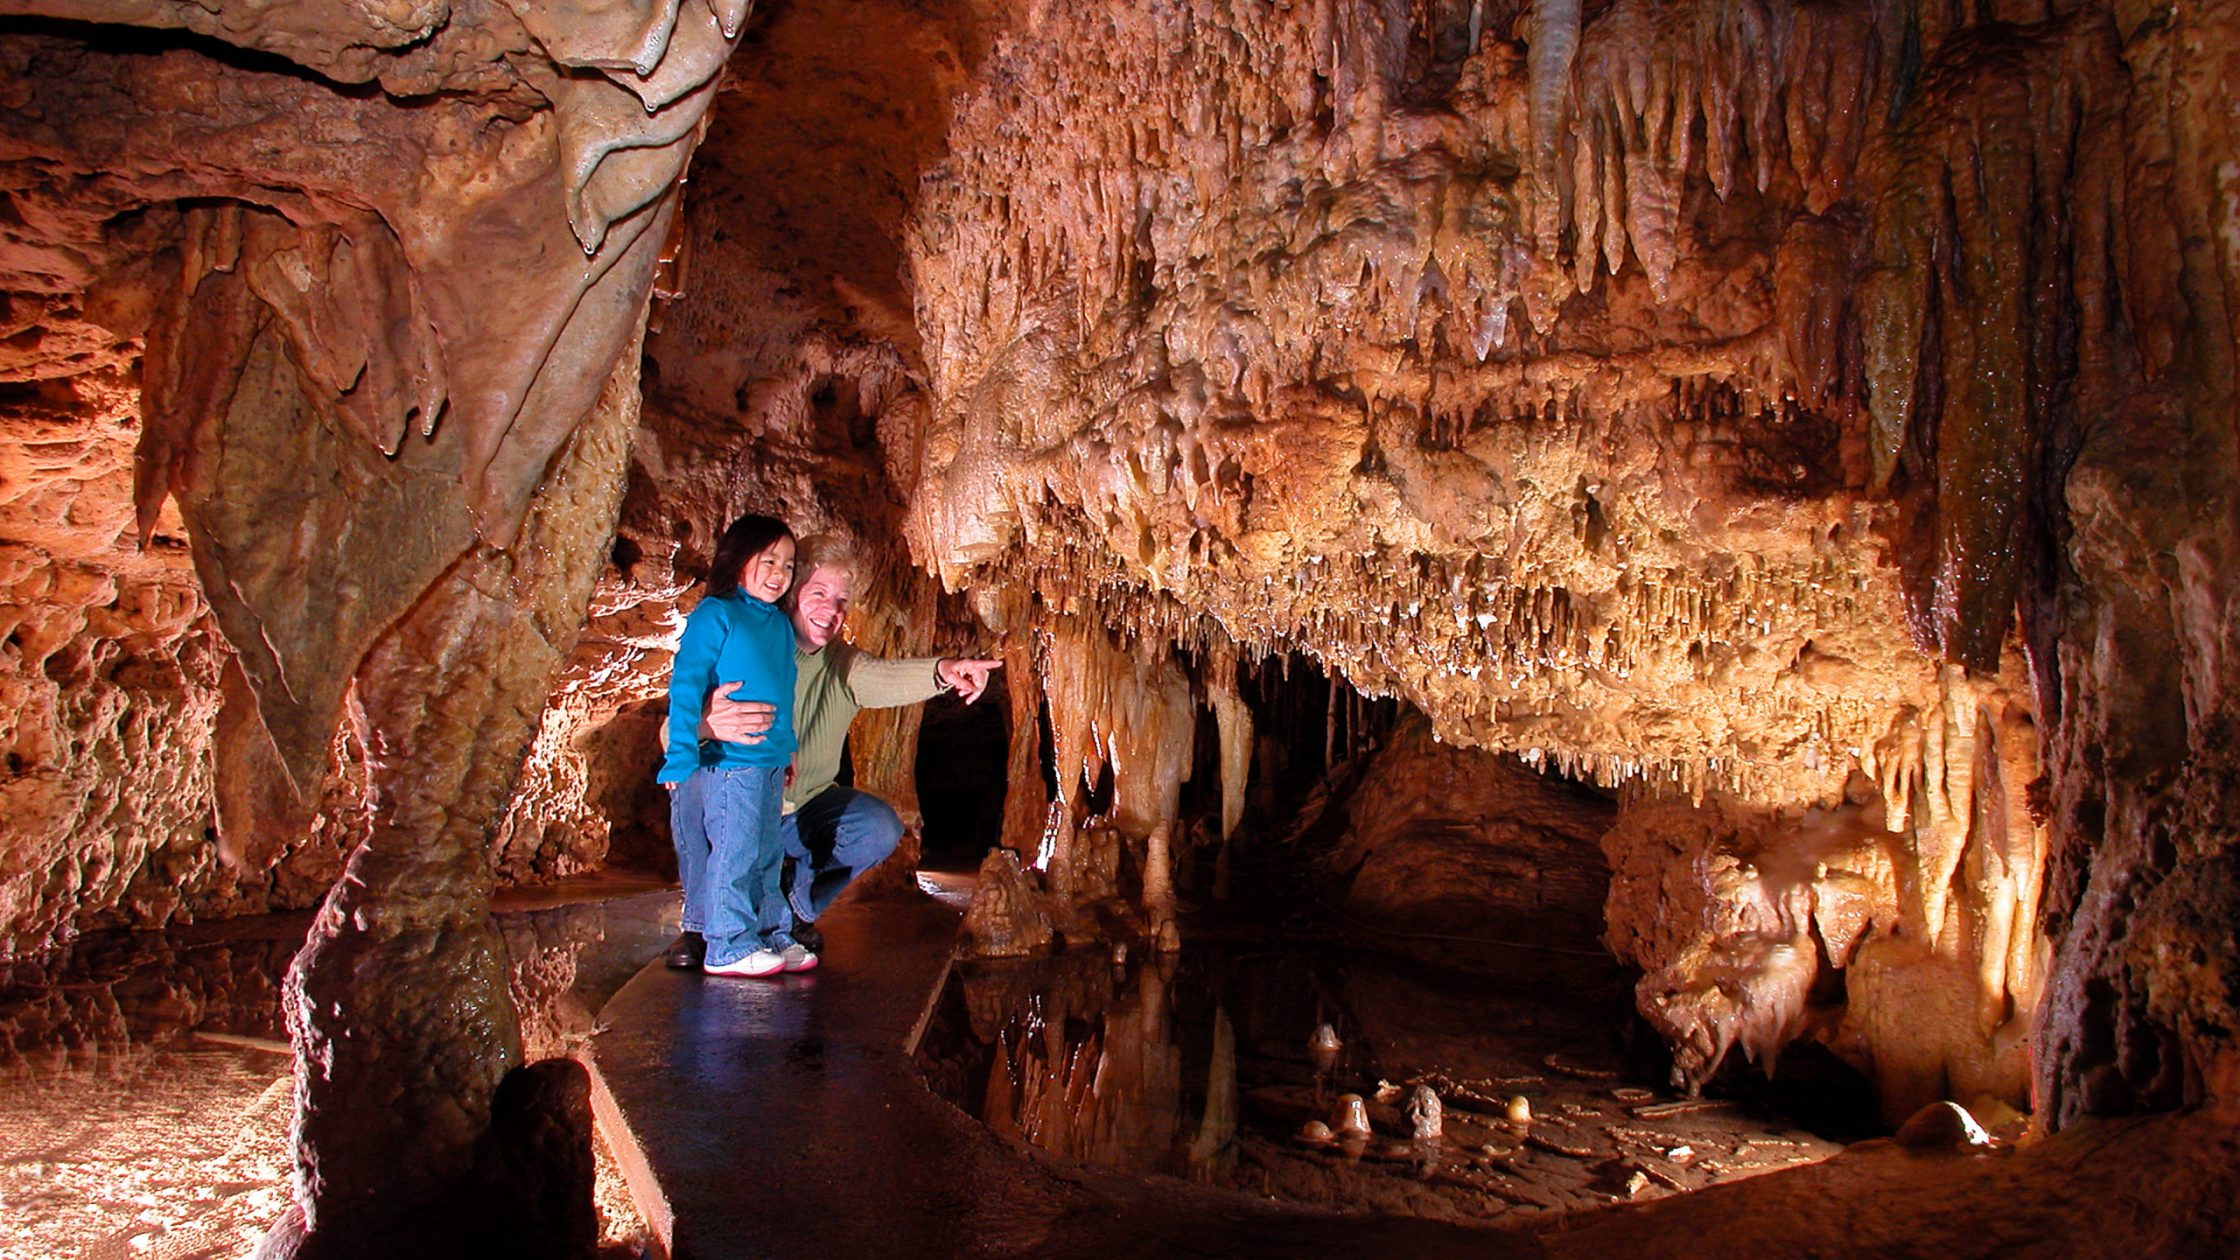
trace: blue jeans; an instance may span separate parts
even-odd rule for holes
[[[855,878],[879,864],[894,851],[904,828],[895,811],[879,797],[837,784],[822,791],[781,822],[780,835],[784,852],[794,861],[784,894],[794,916],[811,921],[821,916]]]
[[[791,943],[791,916],[778,886],[783,852],[778,835],[784,767],[703,767],[678,786],[671,799],[672,832],[684,891],[683,929],[700,932],[706,942],[706,962],[717,965],[732,962],[758,949],[781,950]]]

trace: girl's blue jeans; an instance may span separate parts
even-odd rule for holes
[[[759,949],[782,950],[791,944],[791,913],[779,886],[783,851],[779,833],[784,766],[768,767],[703,767],[678,786],[671,800],[672,831],[684,893],[683,929],[703,935],[708,965],[725,965]]]

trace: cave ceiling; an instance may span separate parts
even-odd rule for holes
[[[1907,6],[1606,5],[1584,22],[1575,5],[1262,6],[1204,3],[1115,12],[1044,5],[999,39],[915,205],[907,246],[930,411],[909,539],[954,587],[1021,581],[1148,636],[1317,655],[1362,688],[1415,702],[1448,738],[1521,753],[1595,780],[1725,788],[1767,801],[1831,800],[1905,713],[1933,705],[1947,662],[2000,679],[2056,416],[2041,379],[2063,370],[2024,302],[2104,308],[2106,248],[2124,213],[2106,152],[2125,101],[2115,30],[2093,9],[1981,38],[1939,31]],[[1976,488],[1940,502],[1938,478]]]

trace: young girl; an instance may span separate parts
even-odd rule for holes
[[[796,675],[794,634],[788,616],[775,605],[792,580],[795,542],[786,524],[767,516],[746,515],[725,530],[705,581],[705,596],[689,615],[672,666],[665,759],[658,778],[672,790],[672,827],[685,894],[684,930],[704,938],[703,971],[712,975],[757,977],[811,969],[818,960],[790,936],[791,916],[779,886],[782,851],[778,830],[785,775],[797,745],[791,718]],[[720,689],[735,699],[764,701],[776,707],[776,719],[763,742],[750,745],[698,738],[710,692]]]

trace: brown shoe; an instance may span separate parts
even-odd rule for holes
[[[680,934],[664,951],[663,960],[668,967],[674,969],[699,969],[703,965],[706,949],[705,941],[700,933],[687,931]]]
[[[802,919],[796,917],[791,932],[793,939],[805,949],[814,953],[821,953],[825,947],[825,942],[822,932],[816,928],[814,921]]]

